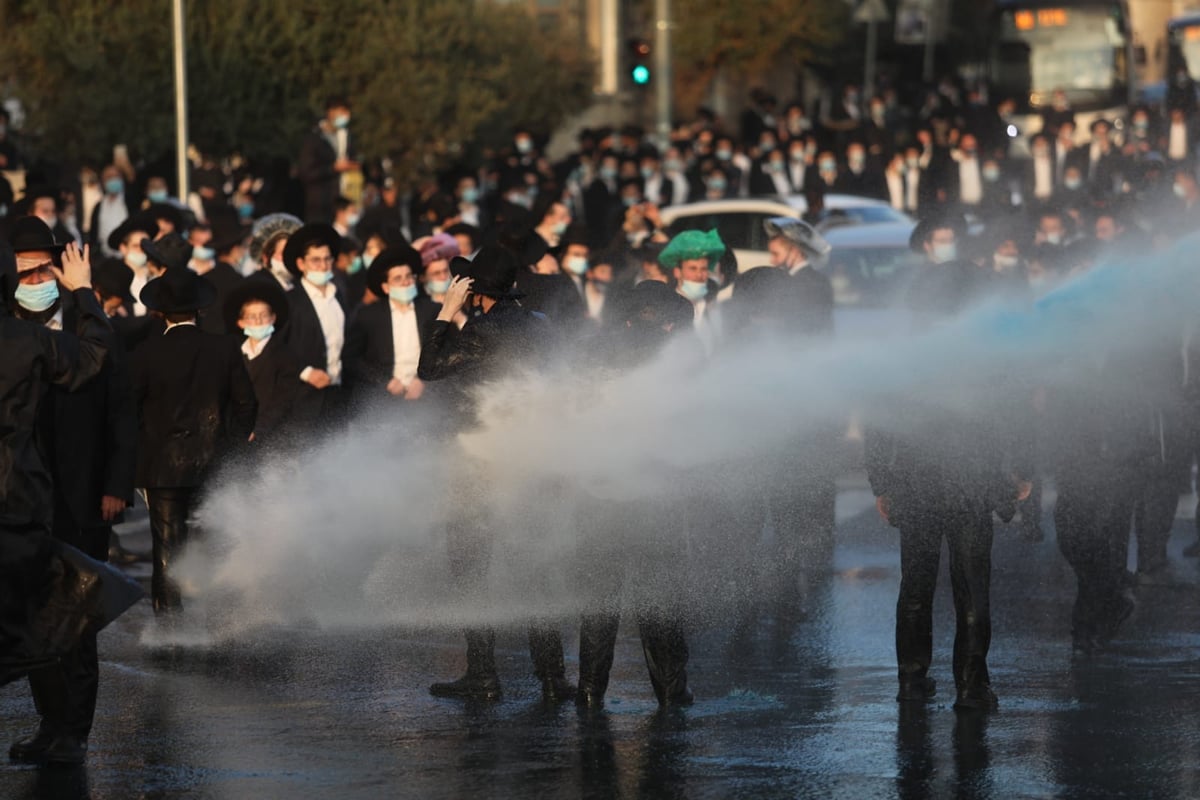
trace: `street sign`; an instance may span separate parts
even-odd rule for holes
[[[941,41],[945,35],[941,3],[936,0],[900,0],[896,16],[894,40],[897,44],[924,45],[932,41]]]
[[[890,18],[890,13],[884,0],[863,0],[855,12],[853,18],[855,22],[869,24],[887,22]]]

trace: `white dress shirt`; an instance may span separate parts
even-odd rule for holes
[[[414,307],[410,304],[402,305],[389,300],[391,311],[391,319],[394,362],[392,377],[398,380],[407,388],[416,376],[420,353],[420,335],[417,318]]]
[[[46,321],[45,326],[47,329],[55,331],[63,331],[63,312],[61,306],[50,319]]]
[[[130,216],[123,195],[112,197],[105,195],[100,199],[97,223],[97,240],[103,253],[107,255],[116,255],[116,252],[109,248],[107,242],[109,236]]]
[[[966,205],[977,205],[983,201],[983,187],[980,166],[977,158],[964,158],[959,163],[959,200]]]
[[[130,286],[130,292],[134,298],[133,311],[135,317],[145,317],[149,310],[140,302],[140,294],[150,280],[148,270],[146,267],[137,268],[129,267],[133,273],[133,277]]]
[[[241,350],[248,360],[253,360],[262,354],[270,340],[272,336],[268,336],[258,341],[257,341],[247,335],[241,347]]]
[[[328,284],[324,287],[316,287],[307,280],[301,280],[300,284],[311,300],[318,317],[326,344],[327,355],[325,372],[329,375],[331,385],[341,385],[341,357],[345,335],[345,314],[337,299],[336,290],[332,284]],[[314,367],[310,366],[301,371],[301,380],[307,381]]]
[[[1053,167],[1049,156],[1034,156],[1033,162],[1034,172],[1034,196],[1039,199],[1047,199],[1053,195],[1054,182],[1053,175]]]
[[[1172,122],[1169,131],[1167,154],[1169,159],[1177,161],[1186,159],[1188,155],[1187,130],[1187,126],[1185,122]]]

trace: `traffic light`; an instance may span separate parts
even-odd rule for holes
[[[630,77],[635,87],[643,87],[649,85],[651,78],[651,71],[650,62],[651,48],[649,42],[644,39],[637,38],[629,40],[630,62]]]

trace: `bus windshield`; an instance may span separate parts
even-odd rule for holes
[[[1065,4],[1052,8],[1041,4],[1025,7],[1007,7],[999,13],[997,30],[998,38],[992,53],[992,74],[995,87],[1002,94],[1012,97],[1027,110],[1049,106],[1054,90],[1063,89],[1075,110],[1098,110],[1127,102],[1130,80],[1125,19],[1120,3],[1077,5]]]

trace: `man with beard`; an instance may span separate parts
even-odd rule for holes
[[[450,271],[458,275],[447,291],[444,302],[421,350],[417,377],[425,382],[447,380],[456,391],[458,415],[469,420],[474,416],[469,392],[480,384],[525,366],[536,366],[543,360],[550,332],[544,318],[521,307],[513,290],[519,267],[518,259],[509,249],[496,245],[485,245],[471,262],[460,257],[453,260]],[[466,591],[476,588],[484,581],[490,559],[492,535],[488,528],[487,508],[483,504],[458,509],[448,526],[451,573]],[[494,658],[495,632],[489,627],[467,629],[467,671],[458,681],[432,684],[430,691],[434,696],[497,700],[502,693]],[[557,630],[535,625],[529,631],[531,656],[546,699],[560,702],[574,696],[575,688],[566,681],[561,636]],[[468,322],[460,331],[454,321],[461,310],[467,312]]]

